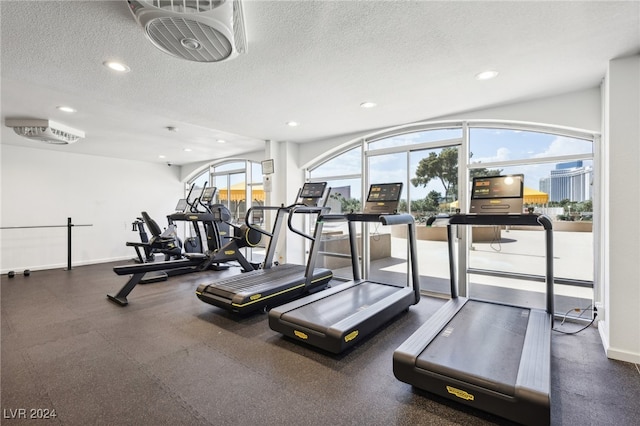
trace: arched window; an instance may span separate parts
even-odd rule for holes
[[[234,222],[242,223],[248,209],[254,205],[263,205],[265,200],[260,163],[247,160],[228,160],[223,162],[213,163],[205,170],[188,182],[187,189],[195,182],[198,189],[206,183],[217,188],[215,201],[226,206],[230,210]]]
[[[416,219],[420,261],[421,287],[426,293],[448,293],[449,274],[444,228],[437,229],[424,226],[425,218],[438,213],[467,212],[471,178],[476,175],[523,174],[525,179],[525,207],[550,216],[554,223],[556,308],[563,313],[577,306],[586,307],[593,303],[594,258],[593,236],[594,150],[598,135],[566,129],[516,123],[465,121],[454,123],[423,123],[366,136],[337,155],[319,160],[307,170],[310,180],[328,180],[332,188],[339,188],[338,194],[332,198],[332,210],[341,211],[360,208],[363,194],[371,183],[402,182],[404,186],[400,210],[410,212]],[[470,233],[464,276],[459,279],[460,284],[466,284],[469,294],[478,298],[496,291],[506,302],[527,305],[544,299],[544,285],[538,281],[544,258],[542,234],[530,229],[474,229]],[[372,225],[363,243],[370,245],[370,277],[381,279],[406,272],[406,248],[399,240],[402,231]],[[323,251],[325,265],[336,269],[338,275],[350,276],[344,260],[335,259],[335,253],[347,254],[337,248],[341,230],[336,230],[330,238],[333,249]]]

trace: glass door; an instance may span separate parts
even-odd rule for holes
[[[409,151],[409,208],[416,221],[416,234],[421,290],[428,293],[445,294],[450,294],[450,279],[446,227],[428,226],[428,218],[441,213],[455,213],[459,206],[458,170],[459,160],[459,146],[449,146]]]
[[[417,149],[413,147],[403,147],[400,152],[383,152],[377,155],[372,151],[368,156],[368,184],[402,182],[403,188],[399,209],[400,213],[409,213],[414,216],[418,257],[418,268],[421,289],[425,292],[449,294],[449,273],[446,240],[446,228],[440,228],[427,226],[427,219],[439,213],[455,211],[458,207],[458,176],[459,150],[457,145]],[[368,234],[369,253],[365,248],[363,255],[369,254],[369,265],[368,278],[384,282],[407,282],[408,260],[407,226],[392,226],[386,227],[379,224],[369,224],[368,230],[364,230],[362,234]]]
[[[362,235],[368,235],[367,242],[362,248],[361,254],[363,265],[363,277],[375,281],[389,283],[406,283],[408,278],[408,253],[406,235],[407,225],[385,226],[379,223],[363,223],[362,230]],[[408,166],[406,149],[401,152],[390,153],[375,155],[369,155],[367,163],[368,177],[368,184],[363,193],[363,206],[368,193],[368,187],[372,184],[394,183],[401,182],[403,186],[398,212],[407,213],[408,175],[407,170]]]

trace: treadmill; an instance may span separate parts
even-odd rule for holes
[[[546,216],[535,214],[493,214],[457,215],[448,218],[448,246],[450,259],[451,291],[452,298],[398,348],[393,355],[393,371],[397,379],[429,392],[525,425],[550,425],[550,362],[551,332],[553,324],[553,249],[551,221]],[[454,262],[454,239],[452,227],[458,225],[518,225],[541,226],[545,229],[546,267],[546,310],[527,308],[458,296]]]
[[[371,185],[363,213],[352,213],[344,215],[322,215],[321,221],[340,220],[348,222],[353,274],[353,280],[274,308],[269,311],[269,325],[271,329],[296,340],[336,354],[352,347],[402,312],[406,311],[420,300],[419,278],[417,267],[417,261],[414,222],[412,215],[396,213],[402,187],[401,183]],[[412,285],[392,283],[381,283],[361,278],[359,269],[355,227],[356,222],[376,222],[385,225],[406,225],[408,229],[408,239]]]
[[[293,227],[292,218],[297,214],[321,214],[329,209],[318,205],[325,192],[326,182],[305,183],[298,194],[297,202],[291,205],[278,207],[262,206],[255,206],[250,209],[245,218],[246,226],[270,237],[269,243],[262,268],[216,281],[212,283],[199,285],[196,291],[197,297],[204,302],[242,315],[265,309],[326,288],[333,275],[329,269],[315,268],[315,260],[322,231],[323,223],[317,219],[313,235],[309,235]],[[311,241],[311,245],[306,265],[285,264],[273,266],[273,259],[280,232],[286,216],[289,230]],[[277,211],[272,232],[268,232],[251,224],[252,210],[273,210]]]

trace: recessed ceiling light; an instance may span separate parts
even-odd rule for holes
[[[185,147],[184,152],[190,152],[193,150],[190,148],[186,148]]]
[[[123,73],[129,72],[130,68],[126,65],[125,64],[113,61],[107,61],[103,63],[104,65],[112,70]]]
[[[219,140],[216,140],[216,142],[222,144],[226,143],[226,140],[221,139],[217,139]]]
[[[373,102],[364,102],[360,104],[360,107],[365,108],[372,108],[377,106],[377,104]]]
[[[158,158],[163,159],[167,157],[164,155],[159,155]]]
[[[478,80],[489,80],[495,78],[499,74],[497,71],[491,70],[487,70],[476,74],[475,78]]]
[[[294,121],[290,121],[286,123],[287,125],[291,127],[295,127],[299,125],[300,124]]]
[[[73,113],[77,111],[77,110],[71,107],[67,106],[57,106],[57,109],[61,111],[69,113]]]

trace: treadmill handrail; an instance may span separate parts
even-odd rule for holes
[[[545,273],[546,291],[546,311],[553,319],[554,313],[554,283],[553,260],[553,229],[551,220],[545,215],[533,213],[511,215],[513,214],[475,214],[471,215],[461,214],[456,214],[449,217],[447,228],[449,257],[451,294],[452,298],[458,297],[457,281],[456,277],[454,263],[453,236],[452,225],[512,225],[535,226],[542,226],[545,231],[545,245],[546,269]],[[438,216],[437,219],[446,219],[446,217]]]
[[[261,233],[269,237],[273,237],[273,233],[261,228],[257,227],[249,222],[251,218],[254,210],[259,210],[264,211],[269,210],[274,211],[278,211],[282,209],[287,209],[287,207],[279,206],[281,207],[271,206],[254,206],[249,208],[245,217],[245,224],[251,229]]]
[[[449,224],[454,225],[511,225],[534,226],[543,226],[547,231],[553,228],[550,220],[546,215],[531,213],[523,214],[475,214],[471,215],[457,214],[449,216]],[[446,219],[446,216],[438,216],[433,220],[440,219]]]
[[[346,214],[342,213],[328,213],[326,214],[322,214],[319,218],[319,220],[323,220],[325,222],[330,222],[346,221],[348,220]]]
[[[316,220],[321,220],[321,216],[324,211],[329,211],[330,207],[310,207],[302,205],[291,208],[287,222],[288,227],[292,232],[312,241],[315,241],[315,238],[298,229],[293,226],[292,221],[294,214],[300,213],[307,214],[318,214],[318,219]]]
[[[409,214],[394,214],[392,215],[380,215],[379,218],[380,222],[384,225],[406,225],[411,224],[416,222],[413,216]]]
[[[409,259],[411,271],[411,279],[415,296],[415,303],[418,303],[421,297],[420,290],[417,251],[417,244],[415,234],[415,220],[413,216],[407,213],[400,214],[382,214],[377,217],[378,221],[384,225],[408,225],[408,246],[410,254]],[[357,261],[354,262],[354,253],[357,258],[357,242],[355,237],[356,233],[354,223],[350,218],[353,212],[344,213],[322,214],[317,220],[325,222],[334,221],[347,221],[349,225],[349,237],[352,256],[352,267],[354,280],[360,280],[360,273]]]

